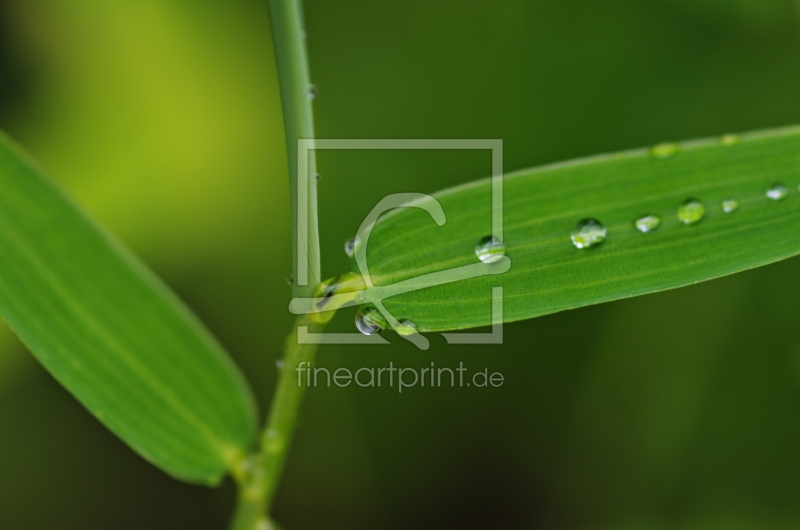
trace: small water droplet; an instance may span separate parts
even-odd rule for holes
[[[607,231],[604,225],[595,219],[589,218],[580,221],[576,224],[571,233],[571,238],[574,245],[579,249],[588,249],[600,244],[605,240]]]
[[[363,334],[369,336],[378,333],[380,333],[386,328],[387,324],[385,319],[378,309],[374,307],[363,307],[365,308],[360,308],[355,317],[355,323],[358,330]]]
[[[317,173],[315,174],[315,178],[318,182],[319,181],[321,177],[319,173]]]
[[[345,243],[344,248],[345,252],[348,257],[353,257],[355,254],[356,248],[360,242],[360,239],[357,235],[352,238],[348,239]]]
[[[731,146],[739,143],[740,139],[739,135],[732,134],[728,134],[720,137],[720,144],[727,146]]]
[[[399,326],[394,330],[400,335],[405,336],[409,336],[417,333],[416,325],[409,319],[404,319],[399,321]]]
[[[493,263],[499,261],[505,254],[505,248],[503,242],[492,236],[487,236],[480,240],[476,246],[475,249],[476,256],[484,263]]]
[[[727,199],[722,202],[721,206],[724,213],[732,213],[738,210],[740,206],[739,201],[734,199]]]
[[[773,200],[778,201],[785,199],[788,195],[789,191],[787,187],[780,183],[776,183],[768,189],[766,194],[768,198]]]
[[[289,286],[293,286],[293,284],[294,280],[293,275],[290,275],[286,277],[286,281]]]
[[[664,143],[652,147],[650,150],[651,155],[657,158],[664,159],[670,158],[678,152],[679,148],[678,144],[670,143]]]
[[[309,100],[314,100],[316,97],[317,93],[317,89],[314,84],[309,84],[308,89],[308,96]]]
[[[313,306],[314,312],[309,315],[315,322],[322,323],[327,323],[333,316],[335,311],[347,302],[358,300],[366,286],[362,276],[356,273],[348,273],[320,282],[316,287],[314,295],[315,300]],[[338,296],[334,298],[335,295],[348,295],[346,296]],[[331,302],[335,299],[335,303]]]
[[[654,214],[650,214],[639,218],[635,221],[635,226],[640,232],[645,233],[652,232],[658,229],[661,225],[662,221],[660,217]]]
[[[276,366],[279,371],[282,371],[284,367],[285,363],[283,359],[281,358],[280,358],[276,360]]]
[[[706,209],[702,202],[694,198],[690,198],[683,202],[678,209],[678,217],[680,221],[687,225],[692,225],[700,222],[705,217]]]

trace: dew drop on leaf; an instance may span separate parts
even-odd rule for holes
[[[722,209],[724,213],[732,213],[738,210],[740,206],[739,201],[734,199],[727,199],[722,202]]]
[[[687,225],[692,225],[700,222],[705,217],[706,209],[703,203],[697,199],[691,198],[683,202],[678,209],[678,217],[681,222]]]
[[[316,97],[317,93],[317,89],[314,84],[309,84],[308,89],[308,96],[309,100],[314,100]]]
[[[571,238],[574,246],[580,249],[587,249],[598,245],[604,241],[606,237],[607,231],[606,227],[601,223],[595,219],[587,218],[578,222],[573,229],[571,233]]]
[[[505,247],[502,241],[492,236],[487,236],[479,241],[475,248],[475,252],[478,258],[484,263],[494,263],[501,259],[505,254]]]
[[[789,192],[788,188],[784,185],[780,183],[776,183],[767,190],[766,194],[768,198],[777,201],[783,200],[787,197]]]
[[[355,317],[355,324],[358,330],[363,334],[369,336],[377,333],[381,333],[386,327],[386,321],[376,307],[363,307],[365,308],[360,308]]]
[[[678,152],[679,148],[678,144],[670,143],[665,143],[654,146],[650,150],[651,155],[657,158],[664,159],[670,158]]]
[[[640,232],[645,233],[652,232],[658,229],[661,225],[662,221],[660,217],[654,214],[650,214],[639,218],[634,223],[636,227]]]
[[[399,321],[399,326],[394,329],[400,335],[405,336],[409,336],[417,333],[416,325],[412,321],[408,319],[404,319]]]

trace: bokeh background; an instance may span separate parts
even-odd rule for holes
[[[310,391],[274,514],[288,529],[523,528],[594,530],[646,530],[787,529],[800,527],[800,260],[795,260],[684,289],[506,325],[503,347],[444,347],[440,336],[427,353],[400,343],[381,348],[323,347],[316,365],[330,367],[459,365],[504,373],[506,384],[498,389],[415,388],[400,395],[394,389],[318,388]],[[0,0],[0,126],[26,147],[85,208],[143,257],[205,321],[243,368],[264,410],[275,382],[278,352],[292,319],[287,310],[291,256],[289,201],[279,96],[267,12],[264,0]],[[503,138],[507,170],[661,142],[800,123],[800,9],[794,0],[497,0],[309,1],[305,3],[318,135],[324,138]],[[135,455],[88,415],[4,329],[0,335],[0,529],[223,529],[235,499],[232,483],[215,490],[175,482]],[[380,197],[398,191],[428,192],[489,175],[489,154],[324,152],[319,155],[323,272],[330,277],[346,269],[342,245]],[[352,330],[352,311],[336,315],[333,330]]]

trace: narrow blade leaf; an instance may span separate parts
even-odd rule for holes
[[[158,279],[117,244],[96,228],[6,137],[0,135],[0,313],[52,375],[112,431],[150,462],[179,479],[210,484],[217,482],[253,442],[255,426],[253,400],[239,372],[202,326]]]
[[[592,304],[684,286],[767,264],[800,254],[800,128],[791,128],[597,157],[509,174],[504,180],[504,245],[512,266],[506,273],[438,285],[388,298],[384,305],[397,319],[410,318],[420,330],[449,330],[491,325],[493,285],[504,287],[504,321],[514,321]],[[434,194],[448,217],[445,226],[437,227],[427,213],[415,208],[397,209],[377,221],[367,247],[369,273],[378,287],[476,263],[475,244],[492,233],[491,186],[487,179]],[[591,248],[578,249],[571,239],[571,230],[583,219],[596,219],[607,229],[605,241]],[[686,224],[677,217],[680,204],[694,197],[705,206],[705,216],[695,224]],[[788,195],[781,200],[768,197],[767,190],[777,183],[784,183]],[[635,220],[650,215],[659,217],[662,224],[653,230],[653,218],[642,222],[648,233],[634,227]],[[738,201],[738,209],[726,214],[721,203],[728,200]]]

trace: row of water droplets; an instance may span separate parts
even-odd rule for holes
[[[588,218],[580,221],[576,224],[571,233],[572,244],[579,249],[587,249],[597,246],[605,240],[607,235],[607,229],[599,220]],[[677,207],[677,217],[680,222],[686,225],[693,225],[699,223],[706,216],[707,210],[705,204],[696,198],[688,198]],[[634,228],[643,233],[649,233],[658,230],[662,224],[662,218],[658,215],[650,213],[637,218],[633,222]],[[678,144],[660,144],[650,149],[651,155],[657,158],[664,159],[670,158],[678,152],[679,148]],[[781,201],[789,195],[789,188],[781,183],[776,183],[766,190],[766,197],[774,201]],[[736,212],[740,207],[740,202],[732,197],[721,201],[720,206],[721,211],[727,214]],[[727,146],[736,145],[739,141],[739,137],[735,135],[725,135],[720,140],[721,144]]]
[[[577,249],[590,249],[602,243],[607,238],[607,229],[599,220],[587,218],[577,222],[569,235],[573,244]],[[371,335],[383,331],[387,326],[386,320],[375,307],[367,306],[359,309],[355,320],[357,329],[365,335]],[[487,264],[495,263],[505,256],[505,244],[494,236],[486,236],[479,241],[475,248],[475,254],[480,261]],[[679,205],[676,212],[678,220],[685,225],[694,225],[703,220],[707,212],[705,204],[696,198],[688,198]],[[640,233],[651,233],[659,229],[663,222],[661,216],[651,213],[636,218],[632,224]],[[650,149],[650,153],[654,158],[665,159],[670,158],[678,152],[679,148],[678,144],[660,144]],[[790,189],[782,183],[776,183],[766,190],[766,197],[774,201],[781,201],[789,195]],[[740,202],[732,197],[720,202],[720,210],[726,214],[735,213],[740,207]],[[399,334],[406,335],[416,332],[416,327],[409,319],[400,321],[401,329],[396,330]],[[352,258],[359,241],[356,237],[345,242],[345,253]],[[740,141],[737,135],[726,135],[720,138],[720,144],[727,146],[735,145]]]

